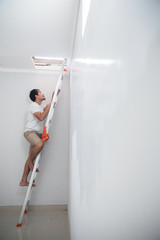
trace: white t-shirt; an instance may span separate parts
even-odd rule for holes
[[[33,114],[36,112],[42,112],[44,111],[44,107],[43,106],[36,103],[37,102],[32,102],[29,106],[27,114],[26,122],[24,132],[29,131],[35,131],[39,133],[42,133],[43,131],[43,121],[39,121]]]

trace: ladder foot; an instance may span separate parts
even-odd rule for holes
[[[21,227],[22,225],[23,224],[17,223],[16,227]]]

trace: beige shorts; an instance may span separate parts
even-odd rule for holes
[[[41,140],[42,134],[40,134],[35,131],[28,131],[24,133],[24,136],[26,139],[31,145],[31,146],[35,146],[38,142],[43,141]]]

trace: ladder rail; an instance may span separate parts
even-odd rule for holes
[[[51,105],[47,118],[45,126],[47,127],[47,133],[48,135],[50,125],[50,121],[53,115],[52,111],[55,111],[53,110],[55,107],[55,105],[57,101],[58,93],[58,92],[60,88],[59,86],[61,85],[61,81],[63,80],[63,73],[66,61],[65,59],[64,62],[63,62],[59,77],[56,87],[53,98],[51,104]]]
[[[63,76],[63,72],[65,68],[65,65],[67,61],[68,60],[64,59],[61,69],[59,77],[57,83],[53,98],[51,102],[50,110],[49,111],[46,122],[42,136],[42,141],[44,142],[48,140],[49,138],[48,134],[49,130],[52,117],[54,113],[56,102],[57,104],[57,100],[60,88],[62,84]]]
[[[26,209],[26,207],[29,195],[32,187],[33,181],[36,171],[40,157],[41,153],[40,152],[36,158],[36,160],[34,166],[33,171],[31,175],[30,181],[28,186],[26,194],[23,205],[21,211],[17,226],[18,227],[19,227],[23,224],[21,224],[22,222],[23,216]]]
[[[27,212],[27,211],[29,204],[31,196],[31,194],[33,190],[32,186],[31,189],[29,193],[27,202],[24,212],[25,215]],[[37,167],[35,171],[35,173],[33,179],[33,183],[31,184],[34,184],[36,178],[38,173],[37,170],[39,166],[40,159],[39,157],[39,160],[38,160],[36,165]],[[41,154],[42,156],[42,151]],[[36,160],[35,161],[36,163]]]
[[[34,166],[30,179],[29,183],[25,197],[24,201],[19,218],[17,225],[17,227],[21,227],[22,225],[22,221],[24,213],[25,213],[30,201],[33,182],[35,181],[37,174],[37,172],[36,171],[39,165],[40,158],[41,154],[41,151],[37,156],[35,161]],[[68,60],[64,59],[61,69],[59,77],[57,83],[53,98],[51,104],[51,105],[47,118],[46,122],[45,127],[47,134],[48,134],[49,129],[52,117],[53,117],[54,112],[56,103],[57,103],[57,100],[59,92],[58,91],[60,90],[63,78],[63,72],[65,68],[65,65],[67,61]]]

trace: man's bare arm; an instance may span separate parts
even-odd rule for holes
[[[35,112],[34,115],[38,120],[43,121],[46,117],[48,114],[51,104],[51,103],[47,105],[46,106],[43,112]]]
[[[35,112],[34,115],[38,120],[43,121],[46,117],[48,114],[51,104],[51,102],[49,104],[47,104],[43,112]],[[51,100],[52,102],[52,100],[54,96],[55,91],[54,90],[52,96]]]

